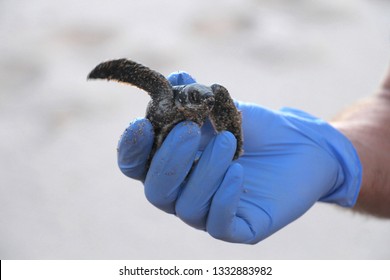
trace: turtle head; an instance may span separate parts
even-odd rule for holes
[[[208,115],[208,114],[212,109],[214,105],[215,101],[214,95],[211,88],[201,84],[193,83],[193,84],[178,86],[174,86],[173,88],[175,103],[176,107],[186,115],[189,114],[204,114]]]

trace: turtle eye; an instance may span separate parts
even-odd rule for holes
[[[189,102],[193,104],[197,104],[200,103],[200,95],[198,91],[196,90],[190,90],[188,93],[188,98]]]
[[[178,100],[181,104],[185,104],[187,100],[186,101],[186,96],[182,94],[178,96]]]

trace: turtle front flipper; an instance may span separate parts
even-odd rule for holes
[[[172,88],[168,80],[161,74],[143,65],[127,59],[117,59],[103,62],[96,66],[88,75],[88,79],[103,79],[116,81],[130,84],[146,91],[151,96],[152,100],[161,99],[173,99],[173,95]]]
[[[242,120],[241,112],[237,109],[227,89],[223,86],[216,84],[212,84],[211,88],[213,92],[215,100],[214,106],[212,110],[210,115],[210,119],[215,128],[218,132],[223,131],[228,131],[232,133],[235,137],[237,141],[237,146],[235,154],[233,159],[236,159],[242,154],[243,150]]]

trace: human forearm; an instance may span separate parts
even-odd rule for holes
[[[378,93],[356,104],[344,112],[334,120],[333,125],[349,138],[357,150],[363,167],[363,177],[361,189],[355,209],[364,212],[377,216],[390,218],[390,70],[381,88]]]

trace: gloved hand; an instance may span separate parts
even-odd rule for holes
[[[122,172],[129,177],[143,181],[147,198],[152,204],[165,211],[176,215],[188,224],[196,228],[205,230],[214,237],[225,241],[255,244],[295,220],[303,214],[317,201],[332,202],[349,208],[355,204],[359,191],[362,175],[360,161],[352,144],[342,134],[325,122],[299,110],[284,108],[277,112],[256,105],[237,102],[237,107],[242,113],[243,124],[244,154],[237,160],[232,162],[236,144],[234,136],[229,132],[214,133],[207,122],[202,128],[191,122],[180,123],[172,130],[154,157],[148,171],[144,168],[153,142],[153,132],[150,122],[145,119],[138,119],[131,124],[120,139],[118,149],[118,163]],[[176,73],[169,77],[170,82],[175,85],[195,82],[187,73]],[[203,150],[196,166],[191,169],[194,160],[199,154],[199,150]]]

